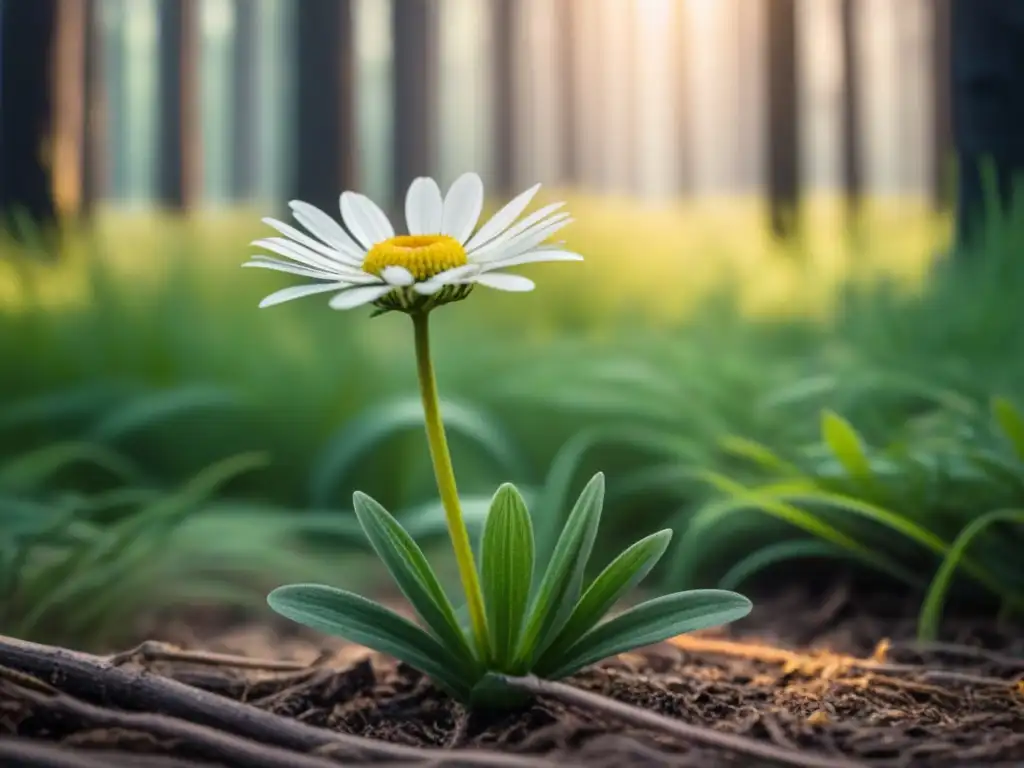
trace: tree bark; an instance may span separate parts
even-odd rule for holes
[[[1021,95],[1024,84],[1024,4],[999,0],[952,0],[952,57],[954,137],[958,160],[957,242],[962,247],[975,245],[988,217],[996,213],[987,204],[989,197],[1001,211],[1010,207],[1018,178],[1024,171],[1024,100]]]
[[[580,180],[580,164],[578,152],[578,90],[576,77],[577,57],[577,39],[579,19],[578,0],[559,0],[555,4],[555,15],[556,33],[554,37],[558,55],[559,97],[562,104],[559,129],[559,140],[562,168],[562,183],[567,187],[577,185]]]
[[[107,84],[110,160],[110,195],[117,200],[123,200],[129,196],[129,167],[125,149],[128,130],[127,107],[126,36],[125,28],[126,0],[105,0],[99,5],[106,8],[110,14],[111,39],[106,41],[104,56],[105,66],[110,75]]]
[[[353,3],[349,0],[304,0],[296,6],[297,59],[296,74],[297,122],[295,136],[296,163],[292,187],[294,197],[317,206],[330,213],[338,211],[340,193],[355,188],[357,144],[355,113],[355,60]]]
[[[62,218],[81,213],[83,198],[83,172],[86,105],[85,94],[85,50],[89,11],[87,0],[63,0],[57,4],[57,37],[54,49],[55,68],[52,86],[54,93],[54,119],[50,145],[51,172],[53,191],[58,215]]]
[[[158,127],[158,161],[157,196],[160,203],[171,210],[185,211],[195,206],[201,191],[201,140],[199,116],[199,24],[200,0],[159,0],[159,84],[162,109]]]
[[[937,210],[948,210],[951,202],[950,176],[949,172],[954,155],[952,128],[951,27],[951,0],[931,0],[933,19],[931,49],[932,58],[931,67],[933,75],[932,114],[933,135],[932,158],[930,172],[930,188],[933,207]]]
[[[436,0],[402,0],[391,3],[393,51],[393,112],[394,118],[393,139],[394,143],[392,196],[396,205],[400,205],[402,197],[412,180],[418,176],[431,174],[436,166],[438,118],[437,111],[438,22]]]
[[[782,238],[791,237],[797,233],[800,183],[799,83],[798,78],[796,1],[792,0],[767,0],[766,11],[768,44],[767,79],[768,102],[767,149],[768,167],[767,171],[770,225],[774,236]]]
[[[232,71],[233,83],[231,189],[234,199],[247,200],[255,196],[259,177],[259,130],[258,99],[259,89],[257,60],[258,56],[259,12],[258,0],[234,0],[234,30]]]
[[[493,151],[494,180],[495,190],[503,195],[509,193],[515,184],[516,162],[516,130],[515,91],[516,87],[515,42],[517,15],[517,4],[522,0],[491,0],[493,67]]]
[[[57,0],[36,0],[21,2],[7,0],[0,7],[0,213],[6,221],[12,216],[26,216],[37,224],[45,226],[56,222],[57,210],[51,178],[55,108],[52,80],[54,74],[58,16]]]
[[[848,222],[852,227],[858,223],[863,190],[862,155],[860,124],[861,102],[860,96],[859,59],[857,54],[856,33],[858,16],[856,10],[858,0],[841,0],[841,52],[843,79],[841,131],[842,179]]]
[[[102,3],[98,0],[83,0],[87,3],[84,48],[85,111],[83,123],[81,170],[82,186],[81,213],[86,216],[90,215],[99,201],[107,195],[109,190],[108,157],[108,107],[102,32]]]

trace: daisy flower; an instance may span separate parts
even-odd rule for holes
[[[341,223],[315,206],[296,200],[289,204],[293,217],[307,232],[271,218],[263,220],[283,236],[257,240],[251,244],[277,256],[257,255],[242,266],[270,269],[310,278],[317,282],[285,288],[266,297],[259,306],[266,307],[313,294],[334,293],[329,303],[333,309],[349,309],[372,303],[380,311],[425,312],[437,306],[466,298],[476,285],[507,291],[529,291],[535,287],[531,280],[504,270],[527,263],[582,260],[582,256],[546,241],[572,220],[568,213],[558,211],[565,203],[550,204],[519,220],[540,187],[540,183],[516,196],[477,230],[484,197],[482,180],[473,172],[458,177],[444,196],[433,178],[419,177],[410,184],[404,204],[408,234],[398,235],[382,209],[366,196],[348,190],[340,196]]]

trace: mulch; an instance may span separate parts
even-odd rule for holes
[[[176,645],[146,644],[123,655],[103,658],[0,639],[0,765],[39,768],[251,766],[255,768],[316,768],[356,764],[540,766],[761,766],[1024,766],[1024,631],[977,620],[951,619],[946,642],[922,646],[912,643],[913,611],[897,600],[857,604],[841,590],[809,607],[806,594],[777,598],[728,631],[688,636],[610,660],[557,685],[533,681],[537,698],[522,710],[501,715],[468,714],[412,669],[359,648],[300,634],[283,637],[275,624],[245,626],[203,638],[183,638],[172,624],[165,629]]]

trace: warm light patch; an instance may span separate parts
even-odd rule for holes
[[[462,245],[454,238],[444,235],[403,235],[394,237],[373,246],[366,255],[362,267],[365,272],[378,275],[387,267],[403,267],[411,273],[417,281],[423,281],[447,270],[467,264],[467,255]]]
[[[826,711],[820,709],[811,713],[806,719],[806,723],[813,726],[822,726],[830,724],[832,722],[830,716]]]
[[[670,22],[673,12],[673,4],[672,0],[638,0],[637,8],[643,21],[655,28],[662,26]]]

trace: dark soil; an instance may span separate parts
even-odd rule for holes
[[[752,617],[724,634],[706,634],[628,654],[585,671],[568,681],[575,687],[681,721],[777,745],[789,751],[791,765],[821,765],[813,759],[849,760],[848,765],[891,766],[1024,766],[1024,632],[971,620],[950,620],[948,643],[912,648],[907,606],[879,601],[857,606],[839,591],[808,610],[806,593],[760,605]],[[417,747],[470,748],[541,757],[566,765],[607,766],[752,766],[772,764],[760,758],[702,745],[659,730],[626,725],[614,711],[542,697],[524,710],[500,716],[471,715],[445,697],[417,672],[356,648],[333,645],[334,661],[294,672],[246,672],[221,664],[166,661],[145,662],[151,671],[313,726]],[[0,734],[61,741],[86,755],[86,748],[201,759],[210,755],[136,731],[105,728],[24,700],[9,685],[0,689]],[[283,642],[272,627],[262,626],[199,641],[206,650],[312,661],[323,648],[322,640],[298,636]],[[201,762],[194,765],[257,765],[243,762]]]

